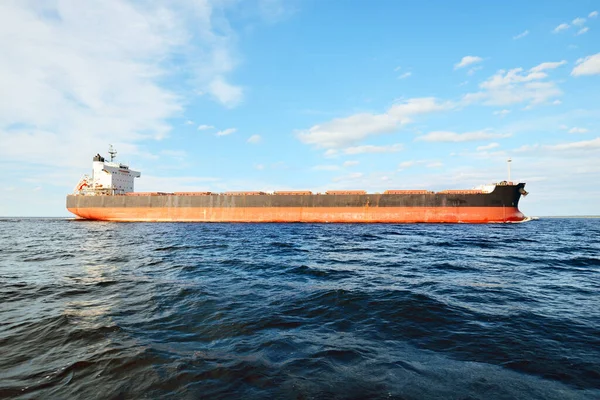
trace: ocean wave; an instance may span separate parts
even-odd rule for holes
[[[599,285],[596,237],[600,220],[541,220],[536,223],[506,226],[437,225],[268,224],[118,224],[36,219],[0,219],[0,379],[0,397],[31,398],[195,398],[199,397],[280,398],[453,398],[459,393],[466,398],[599,398],[600,314],[596,299]]]

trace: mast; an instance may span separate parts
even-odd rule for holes
[[[508,181],[510,184],[511,180],[511,164],[512,160],[510,157],[507,161],[508,173]]]
[[[108,153],[110,154],[110,160],[112,163],[115,157],[116,157],[117,151],[113,148],[112,144],[110,144]]]

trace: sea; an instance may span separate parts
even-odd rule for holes
[[[0,218],[0,398],[41,399],[493,399],[600,399],[600,219],[541,219],[520,224],[477,225],[150,223],[113,223],[62,219]]]

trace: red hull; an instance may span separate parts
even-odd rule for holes
[[[523,221],[526,217],[515,207],[368,207],[217,207],[209,208],[187,207],[109,207],[67,208],[70,212],[84,219],[112,221],[147,222],[297,222],[318,223],[328,222],[335,223],[498,223]]]

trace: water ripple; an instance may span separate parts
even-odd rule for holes
[[[0,398],[235,398],[507,398],[584,399],[600,398],[600,314],[597,299],[600,282],[600,220],[570,219],[542,220],[520,225],[432,225],[109,223],[54,219],[11,219],[0,220]]]

